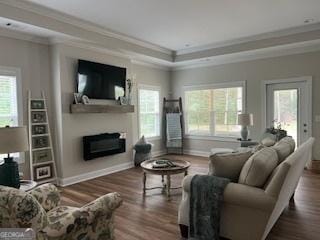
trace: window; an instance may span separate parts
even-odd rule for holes
[[[152,86],[140,86],[138,91],[139,105],[139,135],[141,136],[143,135],[148,138],[156,137],[160,137],[160,107],[159,103],[160,97],[160,88]]]
[[[8,70],[0,68],[0,127],[11,126],[18,126],[22,120],[18,110],[18,75],[19,77],[18,71],[14,70]],[[15,158],[19,158],[19,153],[15,153],[10,155]],[[6,154],[0,154],[0,161],[2,161]]]
[[[231,137],[238,137],[240,132],[240,126],[237,125],[237,115],[243,111],[244,89],[244,82],[234,83],[220,85],[214,85],[198,87],[187,87],[185,91],[185,97],[186,115],[185,119],[186,123],[186,133],[189,135],[212,136]]]

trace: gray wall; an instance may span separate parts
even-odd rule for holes
[[[170,73],[169,71],[159,69],[146,66],[138,65],[132,65],[132,71],[133,73],[136,77],[137,84],[142,84],[158,86],[161,88],[160,91],[160,99],[161,97],[160,106],[160,110],[162,111],[163,102],[162,99],[164,97],[168,98],[169,97]],[[153,151],[157,154],[161,153],[164,149],[163,139],[158,139],[156,140],[148,140],[148,141],[153,143],[154,144],[153,149]],[[134,126],[138,126],[138,114],[136,114],[136,117]],[[135,95],[137,96],[137,87]],[[136,107],[137,105],[137,100],[136,98]],[[162,135],[162,131],[160,131],[161,133]],[[161,116],[162,118],[162,113]]]
[[[137,117],[136,87],[140,83],[147,83],[160,86],[164,95],[166,96],[169,88],[170,73],[166,71],[138,65],[133,65],[129,59],[112,56],[96,51],[58,44],[52,47],[53,77],[54,81],[53,88],[55,92],[54,96],[55,100],[55,108],[59,116],[61,110],[61,121],[58,116],[55,132],[57,133],[56,140],[57,145],[56,150],[59,162],[59,175],[63,179],[104,169],[118,165],[132,162],[133,158],[133,153],[132,146],[138,138]],[[136,76],[133,92],[133,99],[135,107],[135,113],[123,114],[113,114],[109,113],[103,114],[70,114],[70,105],[73,101],[73,93],[75,90],[75,85],[77,62],[78,58],[127,68],[128,77],[133,74]],[[86,135],[93,135],[105,132],[126,132],[127,136],[127,150],[125,153],[104,157],[90,161],[84,161],[82,155],[82,137]],[[162,151],[162,146],[160,141],[154,141],[155,146],[154,151]]]
[[[50,54],[49,47],[46,45],[34,43],[28,41],[18,40],[0,36],[0,66],[20,68],[21,72],[23,109],[23,119],[24,125],[27,125],[27,91],[32,90],[33,97],[41,97],[41,91],[45,91],[48,101],[47,103],[50,110],[51,108],[50,74],[50,60],[49,56]],[[27,153],[26,155],[25,164],[21,167],[28,178],[29,175],[29,158]],[[49,120],[52,120],[51,116],[53,115],[49,111]]]
[[[219,83],[238,81],[247,81],[247,111],[254,114],[254,125],[251,129],[251,136],[255,139],[259,139],[262,129],[262,108],[261,85],[263,80],[280,79],[303,76],[313,76],[313,136],[316,137],[316,143],[314,149],[314,159],[320,159],[320,148],[318,147],[320,143],[320,123],[314,121],[316,115],[320,115],[320,107],[319,103],[320,99],[319,91],[320,87],[320,52],[308,53],[250,61],[214,66],[210,66],[180,70],[172,72],[171,87],[175,97],[183,96],[182,86],[202,84]],[[214,147],[233,147],[240,145],[233,142],[226,142],[207,140],[202,140],[188,139],[186,142],[186,148],[194,151],[207,152]]]

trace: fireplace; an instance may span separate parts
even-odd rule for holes
[[[83,154],[84,160],[91,160],[95,158],[126,152],[125,144],[126,145],[125,133],[103,133],[103,134],[88,136],[84,136],[83,139]]]

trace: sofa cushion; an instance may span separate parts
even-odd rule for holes
[[[255,187],[263,187],[269,176],[278,164],[278,157],[276,151],[272,148],[264,148],[252,155],[244,165],[241,171],[238,183],[244,184]]]
[[[292,152],[294,151],[296,146],[295,142],[293,138],[289,136],[283,138],[278,142],[283,142],[287,143],[291,146],[291,150]]]
[[[272,146],[277,142],[275,140],[269,137],[265,138],[260,142],[265,146],[268,147]]]
[[[209,167],[209,174],[221,177],[228,178],[233,182],[237,182],[242,168],[245,163],[250,157],[252,154],[251,150],[246,152],[238,153],[219,154],[215,154],[210,156]]]
[[[273,146],[273,149],[275,149],[278,155],[279,163],[283,162],[294,150],[295,148],[295,144],[294,140],[290,137],[286,137],[282,139],[277,143]]]

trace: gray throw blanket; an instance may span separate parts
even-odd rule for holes
[[[190,221],[189,232],[190,239],[203,240],[219,240],[220,220],[220,209],[222,204],[223,196],[224,189],[230,181],[229,179],[208,175],[195,175],[191,181],[190,198],[190,208],[189,217]]]

